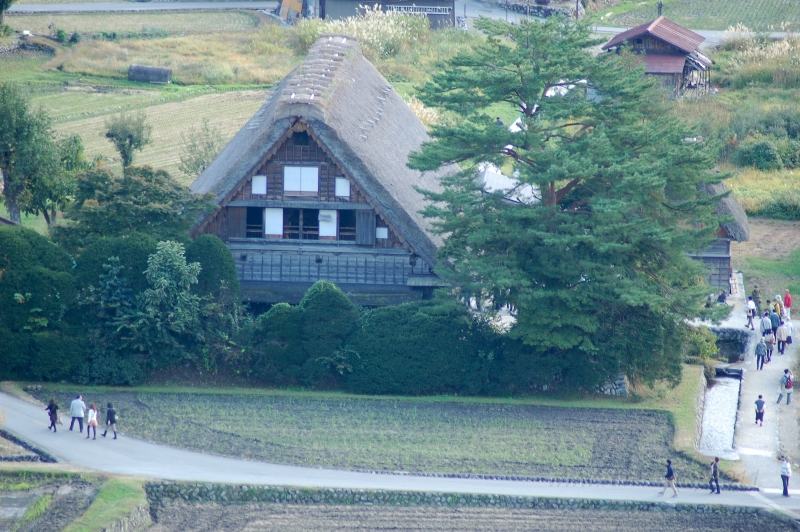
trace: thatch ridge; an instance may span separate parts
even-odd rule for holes
[[[440,191],[439,178],[456,170],[454,165],[435,172],[423,173],[406,167],[408,156],[429,139],[426,128],[387,81],[363,55],[356,38],[340,35],[323,35],[311,48],[305,61],[282,81],[256,115],[231,141],[190,187],[197,193],[211,192],[217,195],[219,204],[224,205],[227,197],[257,166],[299,119],[321,140],[336,159],[422,258],[432,265],[436,262],[436,250],[442,239],[429,231],[432,224],[419,213],[427,203],[414,186]]]
[[[722,198],[719,207],[715,210],[715,214],[721,217],[730,217],[734,219],[730,221],[719,224],[727,235],[733,240],[740,242],[749,241],[749,226],[747,216],[745,212],[731,192],[726,197]],[[705,185],[705,190],[709,195],[716,196],[730,191],[724,183],[709,185]]]

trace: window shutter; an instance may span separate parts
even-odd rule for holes
[[[251,193],[254,195],[267,195],[267,175],[256,175],[252,177],[251,186]]]
[[[284,166],[284,183],[283,190],[286,192],[301,192],[301,167],[293,166]]]
[[[318,167],[301,167],[301,186],[299,190],[305,193],[310,192],[317,193],[319,185],[319,171]]]
[[[283,209],[279,208],[266,208],[264,211],[264,220],[265,234],[274,238],[281,238],[283,235]]]
[[[376,228],[376,220],[374,211],[365,211],[357,211],[356,216],[356,244],[361,245],[374,246],[375,242]]]
[[[319,227],[319,238],[327,237],[331,237],[335,239],[337,236],[337,210],[320,210],[318,215]]]
[[[346,178],[337,177],[335,180],[335,196],[349,198],[350,196],[350,181]]]
[[[246,207],[228,207],[228,218],[227,222],[228,228],[228,237],[235,238],[244,238],[246,235],[246,214],[247,210]]]

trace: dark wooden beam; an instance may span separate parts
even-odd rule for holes
[[[273,208],[315,209],[332,210],[372,210],[372,206],[367,203],[343,202],[324,202],[308,200],[296,201],[298,200],[254,200],[234,200],[229,202],[226,206],[233,207],[250,207]]]

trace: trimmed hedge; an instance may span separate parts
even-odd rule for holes
[[[202,268],[198,278],[198,283],[195,288],[200,296],[206,295],[219,296],[221,283],[225,282],[226,286],[238,300],[240,289],[234,261],[231,252],[219,237],[209,234],[204,234],[197,238],[187,246],[185,254],[187,263],[199,262]]]

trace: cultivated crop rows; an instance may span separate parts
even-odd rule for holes
[[[672,458],[681,482],[705,481],[705,468],[670,450],[672,428],[665,413],[654,411],[585,409],[487,404],[437,403],[391,400],[323,400],[260,396],[223,395],[117,394],[100,398],[97,404],[112,400],[124,419],[123,431],[150,440],[211,453],[279,463],[353,469],[462,474],[507,475],[553,478],[578,478],[658,481],[663,475],[663,460]]]
[[[562,532],[637,532],[645,530],[707,532],[744,532],[765,531],[778,532],[792,530],[791,526],[756,514],[725,515],[652,512],[569,510],[535,510],[488,508],[442,508],[420,507],[305,506],[276,504],[223,506],[215,504],[197,505],[176,504],[160,509],[158,523],[148,532],[201,532],[256,531],[305,532],[309,530],[348,531],[361,531],[368,530],[466,532],[515,531]]]
[[[662,13],[670,19],[682,25],[696,29],[706,29],[723,30],[740,23],[753,30],[766,30],[771,27],[776,31],[781,31],[782,23],[790,23],[789,29],[800,30],[800,2],[793,0],[681,0],[674,2],[666,2]],[[612,25],[635,26],[656,18],[655,8],[649,2],[647,5],[612,18],[610,22]]]

